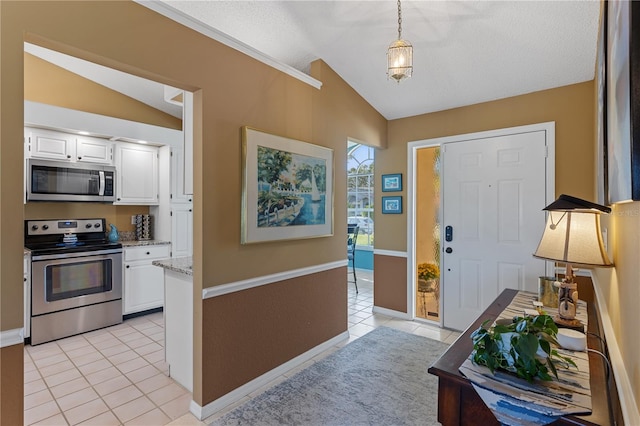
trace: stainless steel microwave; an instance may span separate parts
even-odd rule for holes
[[[85,163],[75,163],[34,159],[27,159],[27,201],[66,201],[89,202],[100,202],[113,203],[115,199],[115,188],[116,170],[113,166]]]

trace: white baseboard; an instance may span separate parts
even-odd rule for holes
[[[24,343],[23,332],[22,327],[17,329],[6,330],[0,332],[0,348],[11,346]]]
[[[206,419],[220,410],[238,401],[269,383],[269,382],[282,375],[288,371],[301,365],[326,350],[349,338],[349,332],[345,331],[337,336],[315,347],[249,382],[221,397],[202,407],[193,401],[191,401],[190,408],[191,413],[200,420]]]
[[[595,276],[590,273],[596,298],[601,316],[601,320],[604,331],[611,364],[614,373],[624,424],[629,425],[640,425],[640,412],[635,400],[630,380],[626,370],[608,311],[604,296]]]
[[[372,312],[375,314],[380,314],[388,316],[395,318],[406,320],[412,320],[413,318],[407,313],[393,310],[385,308],[374,306],[373,305]]]

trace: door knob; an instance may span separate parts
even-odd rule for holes
[[[445,252],[449,254],[453,252],[453,251],[451,247],[447,247],[445,250]]]

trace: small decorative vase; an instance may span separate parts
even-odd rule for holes
[[[116,242],[119,240],[119,236],[118,231],[115,225],[111,224],[109,226],[111,227],[110,231],[108,234],[108,240],[111,242]]]

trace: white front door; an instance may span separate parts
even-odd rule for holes
[[[442,212],[443,216],[441,289],[443,302],[443,326],[464,331],[505,288],[533,291],[537,291],[538,276],[545,276],[545,262],[532,256],[539,242],[545,223],[545,215],[542,210],[547,204],[547,131],[539,130],[449,142],[442,145]]]

